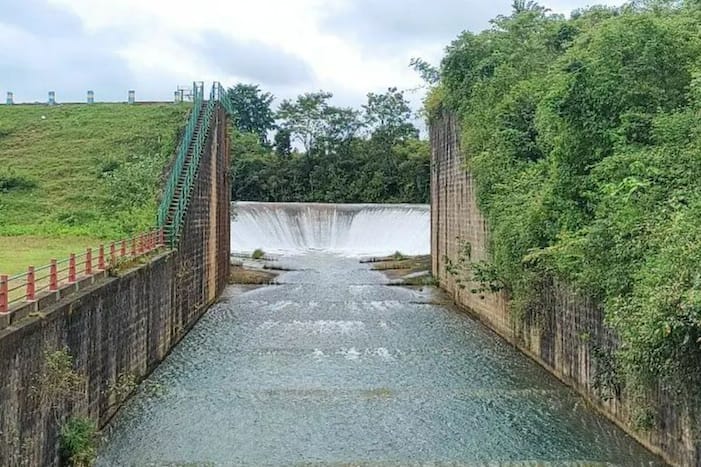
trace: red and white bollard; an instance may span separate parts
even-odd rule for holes
[[[68,279],[69,283],[75,283],[76,281],[76,263],[75,254],[72,253],[70,256],[69,263]]]
[[[9,286],[8,284],[9,280],[7,275],[0,275],[0,313],[7,313],[8,311],[9,294],[8,290]]]
[[[92,249],[87,247],[86,252],[85,269],[84,271],[86,276],[88,276],[92,274]]]
[[[35,300],[35,292],[36,288],[35,279],[35,272],[33,266],[29,266],[28,269],[26,283],[26,302],[30,302]]]
[[[51,260],[49,279],[49,291],[54,292],[58,290],[58,271],[56,258]]]

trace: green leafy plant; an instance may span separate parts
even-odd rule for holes
[[[66,348],[50,352],[46,352],[44,359],[44,364],[42,370],[37,377],[35,388],[39,394],[43,405],[53,411],[57,411],[61,406],[67,402],[75,402],[81,400],[85,395],[85,378],[79,375],[73,367],[73,357]],[[57,412],[55,417],[59,418]]]
[[[251,254],[251,258],[256,260],[263,259],[265,256],[265,252],[261,249],[257,249]]]
[[[88,467],[92,465],[96,459],[97,453],[96,445],[97,433],[97,429],[93,421],[87,418],[82,417],[70,418],[61,428],[60,433],[60,449],[61,457],[65,463],[73,467]]]

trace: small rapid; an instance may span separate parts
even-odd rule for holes
[[[249,253],[259,248],[271,253],[286,254],[301,254],[311,251],[321,251],[349,256],[374,256],[387,255],[399,251],[404,254],[415,255],[430,254],[430,209],[428,205],[390,204],[343,204],[239,202],[234,204],[231,239],[232,249],[240,253]]]

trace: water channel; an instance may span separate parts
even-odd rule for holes
[[[279,284],[255,289],[232,285],[138,391],[107,428],[97,464],[103,466],[134,465],[451,465],[657,465],[659,461],[608,421],[593,412],[574,392],[454,306],[436,289],[389,286],[385,277],[354,257],[319,250],[280,256],[275,264],[292,270],[278,277]]]

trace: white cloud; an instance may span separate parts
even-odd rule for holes
[[[29,73],[46,39],[39,28],[30,28],[36,11],[49,10],[51,18],[61,18],[60,23],[45,21],[44,30],[54,35],[67,28],[69,49],[78,53],[88,51],[99,55],[100,60],[82,62],[82,67],[99,66],[118,71],[112,78],[92,85],[98,95],[123,94],[127,88],[135,88],[140,99],[169,99],[176,85],[196,80],[221,80],[225,85],[238,81],[255,82],[282,98],[291,97],[301,92],[322,89],[334,92],[339,105],[359,105],[368,91],[380,91],[392,85],[409,90],[420,85],[420,80],[408,67],[409,59],[417,55],[437,63],[445,46],[464,29],[478,30],[487,26],[490,18],[510,10],[509,0],[490,2],[471,0],[258,0],[200,0],[193,2],[169,0],[24,0],[12,8],[15,14],[0,16],[0,34],[27,34],[32,37],[22,43],[33,43],[34,52],[20,48],[6,60],[0,55],[0,63],[7,67],[16,60],[22,63],[7,79],[0,78],[0,87],[13,87],[18,96],[23,85],[22,69]],[[63,85],[61,74],[77,77],[61,66],[60,60],[67,55],[54,48],[53,72],[41,77],[46,89]],[[549,4],[553,11],[564,12],[585,4],[574,0],[558,0]],[[82,73],[96,80],[106,73],[83,68]]]

